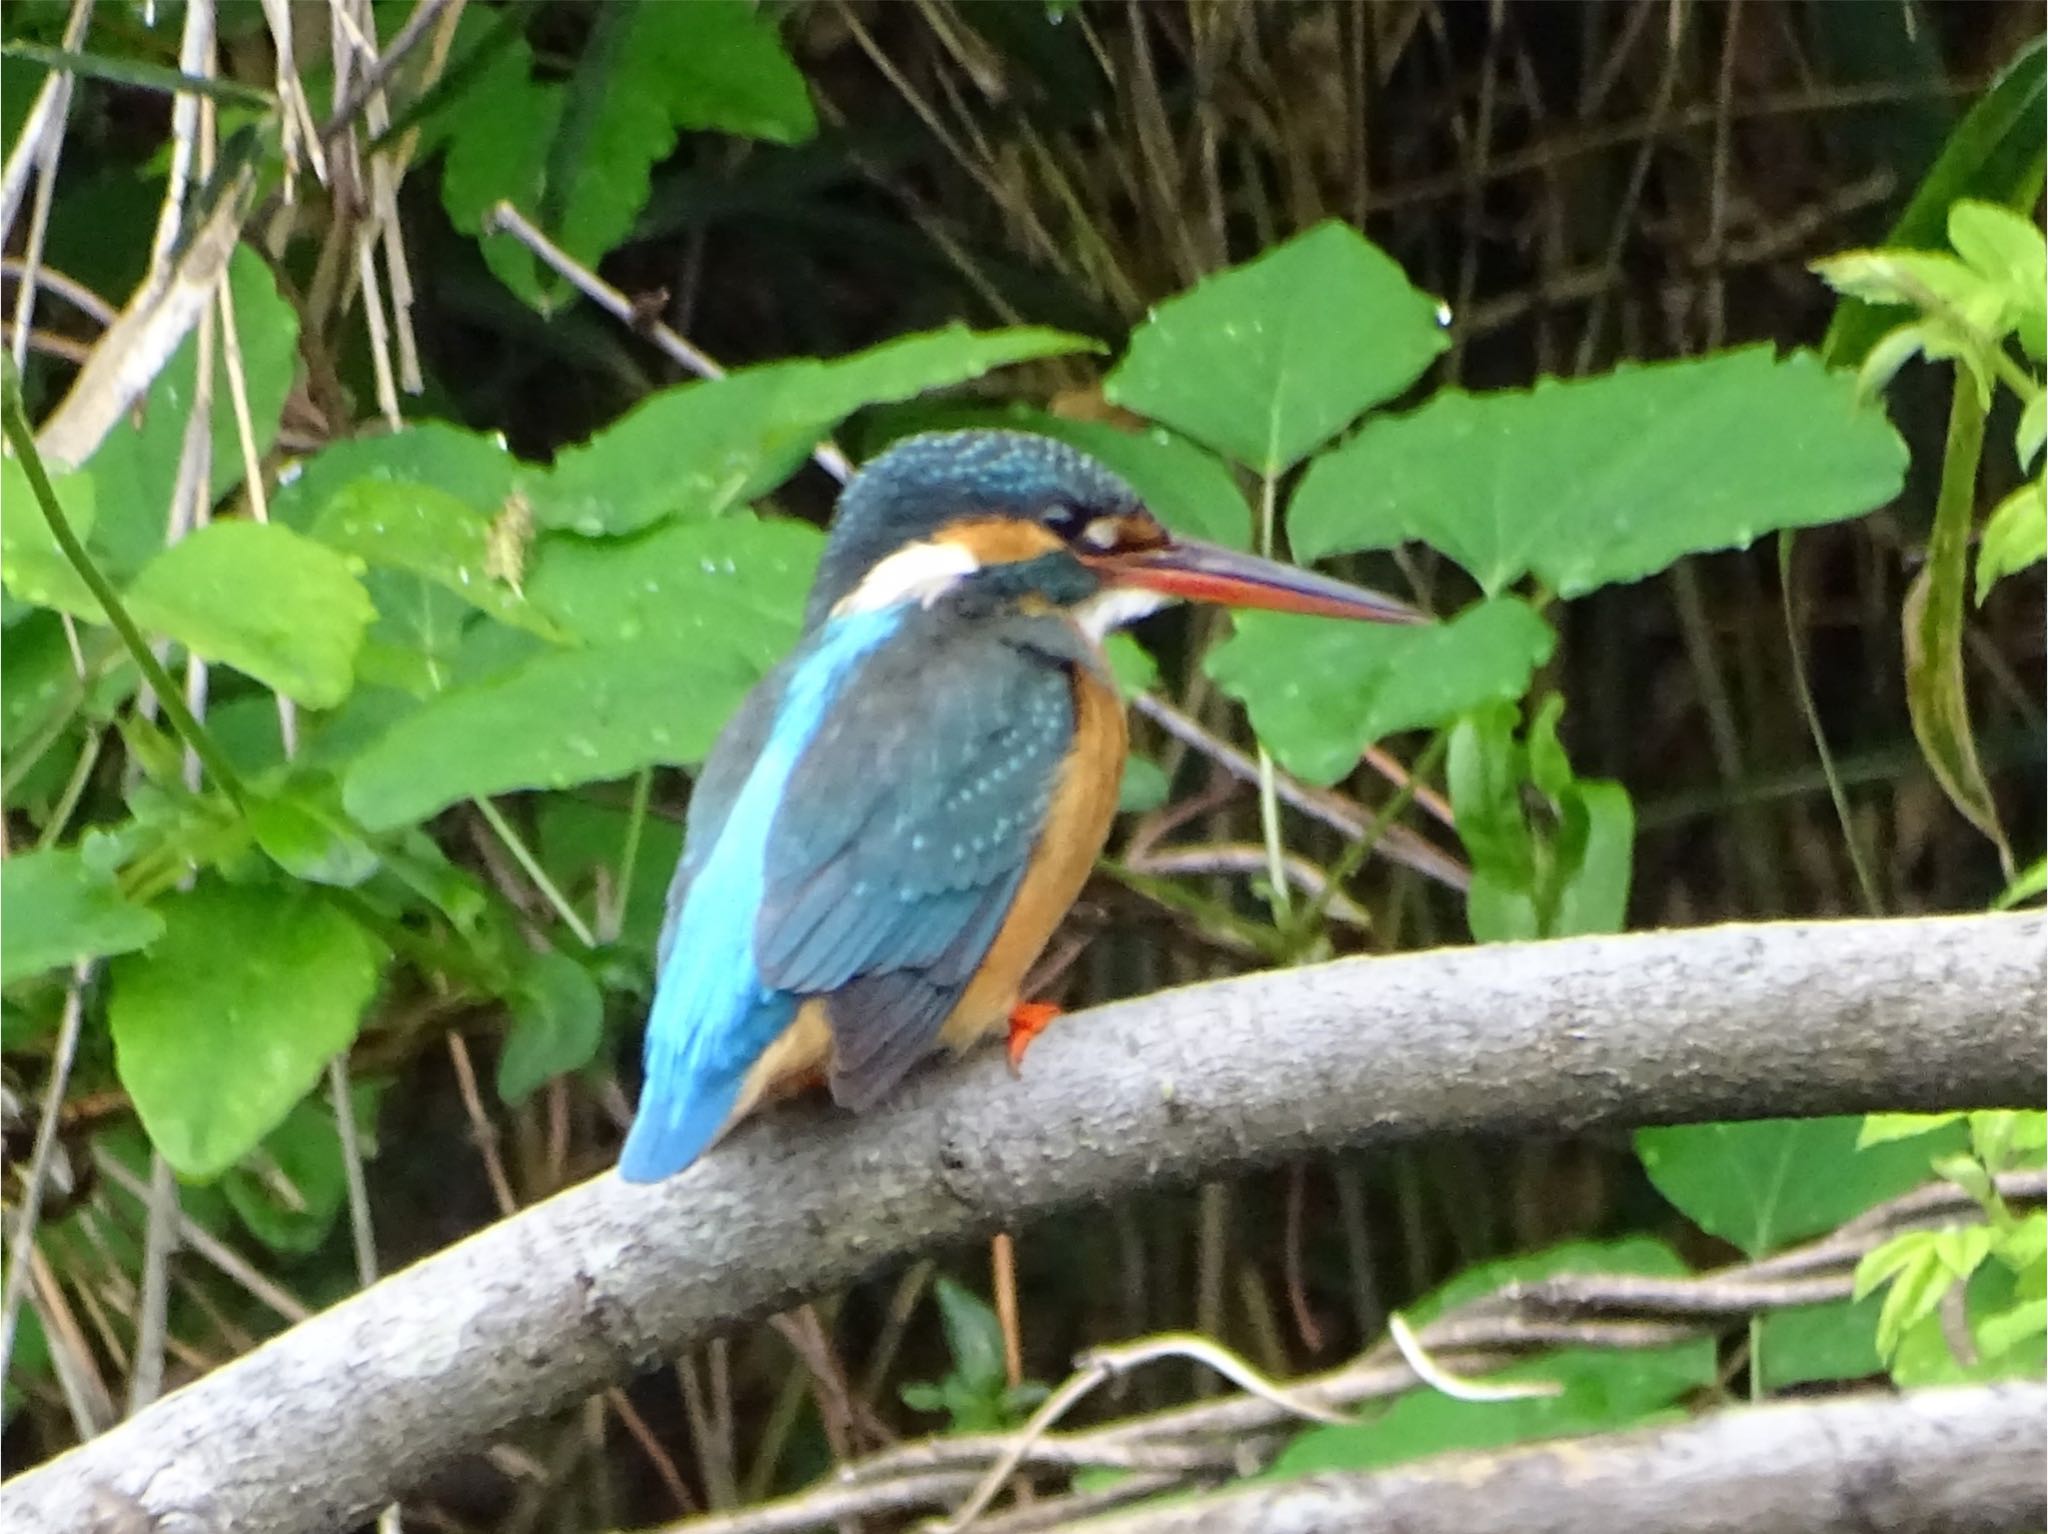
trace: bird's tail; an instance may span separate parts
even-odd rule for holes
[[[713,1143],[733,1111],[740,1083],[737,1077],[721,1084],[691,1083],[692,1090],[681,1094],[648,1085],[630,1129],[618,1163],[618,1173],[626,1182],[647,1183],[661,1180],[687,1167]]]
[[[748,1072],[766,1047],[795,1018],[797,998],[761,988],[750,969],[740,984],[720,987],[733,993],[708,1012],[688,970],[658,990],[645,1048],[645,1076],[641,1098],[618,1163],[618,1174],[629,1183],[657,1182],[687,1167],[715,1142],[734,1115]]]

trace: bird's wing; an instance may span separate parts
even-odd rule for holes
[[[770,735],[787,678],[794,665],[794,657],[752,689],[712,747],[697,774],[686,811],[684,845],[666,894],[664,920],[657,943],[656,976],[666,968],[688,891],[711,852]]]
[[[856,1110],[874,1101],[935,1045],[941,1027],[994,943],[1032,860],[1075,732],[1073,664],[1081,659],[1056,620],[1020,622],[936,639],[916,623],[866,658],[825,725],[799,758],[769,834],[763,899],[755,925],[754,958],[766,984],[801,994],[830,993],[834,1095]]]

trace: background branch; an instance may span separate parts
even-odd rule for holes
[[[713,1332],[847,1282],[907,1255],[1159,1183],[1192,1181],[1343,1144],[1387,1144],[1444,1133],[1554,1134],[1656,1122],[2036,1103],[2042,1095],[2043,918],[2028,915],[1737,926],[1352,960],[1189,987],[1074,1015],[1041,1040],[1017,1082],[994,1054],[916,1080],[888,1107],[858,1120],[803,1106],[748,1129],[684,1175],[650,1188],[600,1176],[380,1283],[0,1490],[8,1527],[87,1528],[111,1505],[216,1530],[341,1528],[514,1420],[560,1407],[634,1368],[673,1356]]]
[[[1092,1534],[1168,1534],[1249,1530],[1282,1534],[1341,1528],[1397,1528],[1411,1534],[1576,1534],[1587,1529],[1628,1529],[1650,1534],[1712,1534],[1751,1529],[1798,1529],[1809,1533],[2039,1528],[2048,1504],[2039,1467],[2048,1444],[2048,1389],[2032,1384],[1943,1389],[1726,1410],[1672,1428],[1543,1444],[1498,1453],[1453,1455],[1379,1473],[1334,1473],[1254,1486],[1089,1524]]]

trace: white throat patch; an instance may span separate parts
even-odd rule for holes
[[[906,545],[875,564],[856,588],[833,607],[834,615],[872,612],[914,601],[928,608],[962,579],[982,568],[971,551],[959,543],[920,541]]]
[[[1111,632],[1150,615],[1168,604],[1171,599],[1159,593],[1132,587],[1111,587],[1079,604],[1075,611],[1075,619],[1089,636],[1099,643]]]

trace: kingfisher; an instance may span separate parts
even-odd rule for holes
[[[1177,599],[1385,622],[1417,622],[1415,611],[1379,593],[1170,532],[1127,484],[1091,457],[1050,437],[1007,430],[961,430],[909,436],[870,461],[846,486],[815,577],[796,650],[752,690],[706,758],[688,806],[684,848],[670,889],[645,1040],[643,1092],[618,1165],[626,1181],[655,1182],[689,1165],[756,1104],[823,1077],[839,1105],[857,1112],[875,1103],[928,1054],[964,1048],[1008,1022],[1013,1062],[1053,1009],[1018,1003],[1023,980],[1082,886],[1111,828],[1128,741],[1121,699],[1101,644],[1108,633]]]

